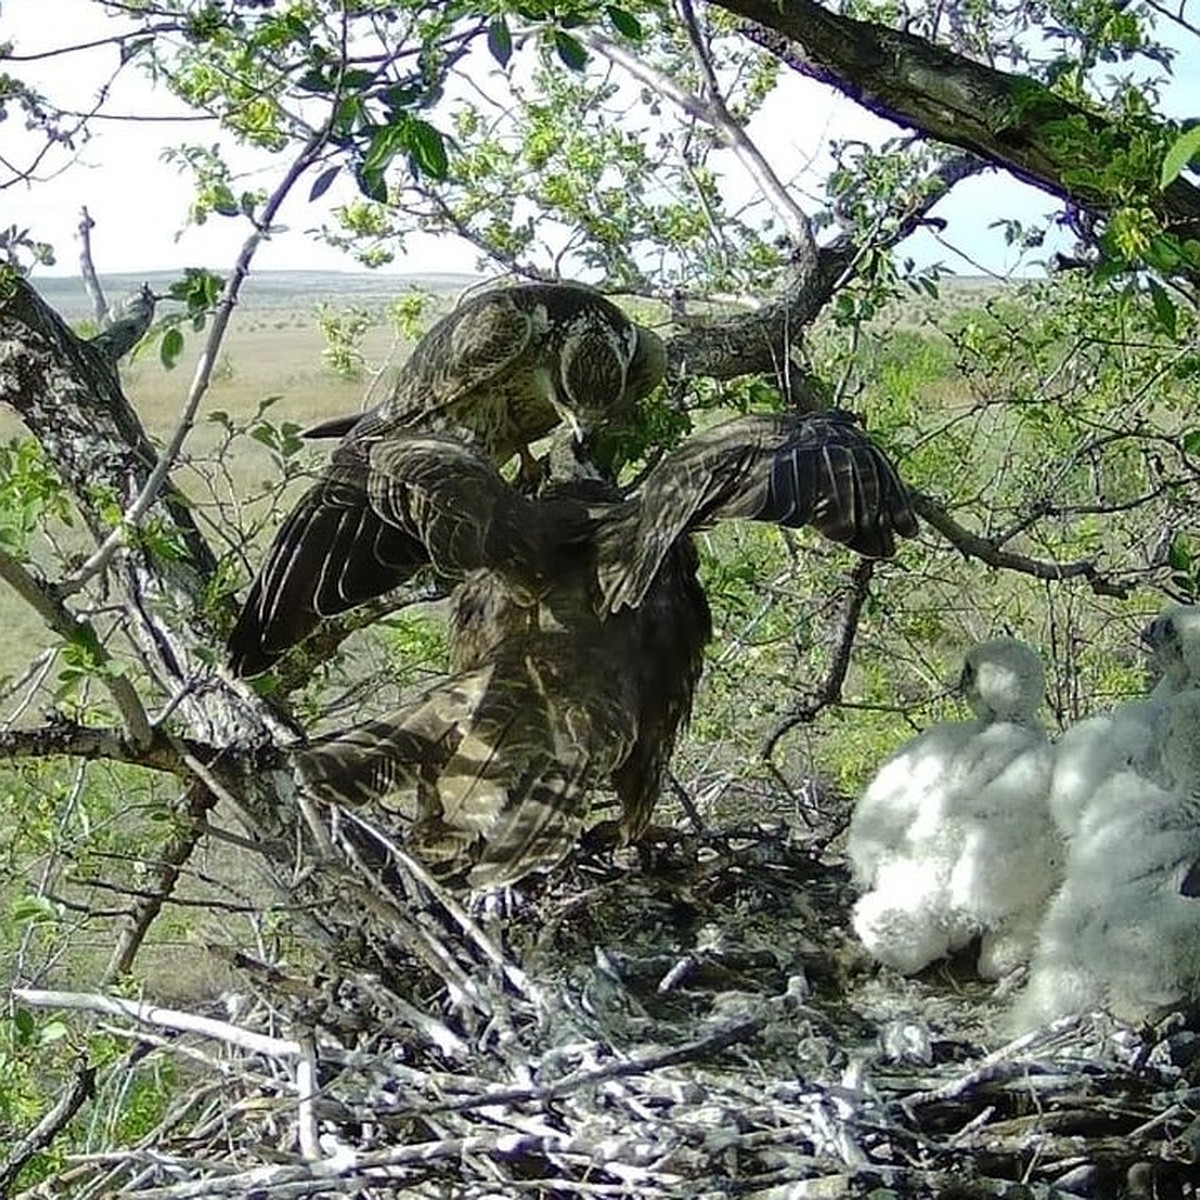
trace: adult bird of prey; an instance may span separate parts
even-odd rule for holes
[[[803,417],[743,418],[726,423],[664,457],[627,501],[611,483],[570,468],[569,454],[555,460],[549,485],[524,513],[521,570],[511,553],[478,564],[454,593],[451,639],[454,675],[396,713],[328,737],[298,753],[298,769],[308,788],[326,800],[349,804],[379,802],[402,816],[410,845],[444,874],[478,889],[508,883],[559,862],[580,835],[594,789],[610,785],[620,799],[622,838],[637,839],[649,821],[677,737],[689,714],[711,625],[690,533],[725,516],[812,525],[842,542],[890,555],[896,535],[916,531],[906,491],[886,456],[842,413]],[[638,528],[647,508],[677,509],[670,496],[687,509],[669,539],[656,546],[651,570],[638,546],[627,546],[637,600],[609,613],[599,569],[615,572],[615,532]],[[529,532],[558,522],[574,508],[569,542]],[[489,494],[480,487],[476,523],[484,524],[501,493],[494,484]]]
[[[308,431],[310,437],[341,437],[327,469],[285,520],[248,595],[229,642],[231,669],[245,677],[265,671],[279,656],[314,629],[320,618],[336,615],[383,594],[404,582],[427,559],[395,528],[395,479],[407,455],[396,444],[416,434],[445,434],[473,447],[498,467],[519,453],[525,466],[533,463],[527,447],[565,420],[577,434],[628,410],[655,387],[665,372],[665,352],[661,340],[596,291],[580,285],[547,283],[495,288],[467,298],[431,328],[402,367],[390,396],[374,410],[328,421]]]

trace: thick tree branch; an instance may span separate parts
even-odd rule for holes
[[[973,156],[955,155],[943,161],[911,195],[905,208],[890,215],[889,225],[861,238],[847,235],[820,249],[815,276],[801,268],[791,273],[788,283],[774,299],[758,310],[691,327],[666,341],[672,375],[698,375],[721,380],[748,374],[773,374],[785,377],[790,348],[799,343],[805,329],[855,269],[857,262],[869,250],[889,247],[904,239],[926,220],[926,214],[957,182],[981,170],[983,163]]]
[[[0,760],[41,759],[58,756],[72,757],[91,761],[102,760],[139,766],[188,779],[191,774],[180,748],[185,747],[190,755],[211,760],[221,753],[221,748],[205,743],[170,738],[157,729],[148,744],[139,747],[131,743],[121,729],[84,725],[62,718],[36,728],[0,730]]]
[[[1101,144],[1114,154],[1129,138],[1108,119],[1068,101],[1029,77],[996,70],[904,31],[834,13],[812,0],[715,0],[723,8],[758,24],[745,32],[799,72],[835,88],[875,114],[982,157],[1027,182],[1102,218],[1118,204],[1120,199],[1093,182],[1096,147]],[[1200,189],[1180,178],[1161,193],[1147,192],[1145,201],[1182,236],[1200,236]]]

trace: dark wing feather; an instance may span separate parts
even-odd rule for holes
[[[771,521],[789,526],[808,525],[866,555],[886,557],[894,552],[896,535],[911,536],[918,529],[906,489],[892,465],[849,415],[835,411],[801,416],[754,415],[735,419],[688,439],[650,471],[634,496],[610,513],[597,534],[597,573],[605,613],[640,605],[667,552],[680,536],[715,520],[735,518]]]
[[[281,527],[245,603],[229,641],[230,667],[238,675],[258,674],[314,629],[320,618],[336,615],[391,591],[429,562],[449,578],[477,569],[496,569],[532,581],[547,575],[564,546],[577,543],[589,534],[592,522],[584,506],[564,501],[537,504],[511,489],[488,459],[473,447],[446,435],[404,435],[384,441],[349,441],[339,447],[324,477],[306,494]]]
[[[285,651],[309,635],[322,617],[336,615],[400,585],[428,560],[420,541],[405,530],[380,530],[380,539],[364,535],[364,527],[379,529],[380,523],[364,504],[362,490],[345,477],[322,480],[305,495],[278,531],[261,571],[251,588],[228,641],[230,669],[238,676],[252,676],[268,669]],[[370,552],[381,539],[387,544],[388,557],[383,561]]]
[[[880,451],[848,414],[835,411],[815,414],[800,421],[792,436],[769,452],[767,489],[762,508],[751,517],[793,527],[810,524],[825,536],[869,557],[891,557],[895,551],[895,535],[914,536],[918,524],[909,504],[907,490],[888,458]]]

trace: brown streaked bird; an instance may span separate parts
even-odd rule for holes
[[[525,538],[550,555],[523,579],[481,563],[455,591],[451,635],[453,676],[396,713],[323,739],[298,754],[299,773],[315,794],[338,803],[380,802],[403,818],[411,846],[446,876],[478,888],[507,884],[554,865],[574,846],[589,812],[591,792],[610,785],[620,799],[622,837],[636,840],[648,823],[679,734],[689,716],[712,623],[689,533],[701,524],[730,514],[797,524],[819,519],[842,540],[887,556],[894,549],[894,535],[914,531],[906,490],[887,460],[859,428],[842,418],[821,414],[777,424],[774,456],[758,418],[734,420],[669,454],[641,486],[641,497],[625,501],[612,485],[595,478],[563,478],[561,457],[537,504],[577,507],[589,513],[602,538],[614,530],[624,538],[641,503],[663,503],[666,479],[690,495],[677,498],[692,514],[678,521],[673,537],[656,547],[653,569],[633,604],[605,614],[595,537],[585,536],[555,547],[550,537]],[[703,465],[727,467],[735,444],[750,445],[759,467],[716,482],[704,477]],[[857,469],[831,470],[824,452],[833,447],[834,460],[857,460]],[[526,513],[534,523],[558,522],[562,507],[554,514]],[[853,496],[864,472],[879,485]],[[761,472],[776,476],[760,497]],[[573,527],[587,528],[577,512]]]
[[[665,351],[659,338],[593,289],[566,283],[499,287],[467,298],[423,337],[401,369],[391,395],[377,409],[331,420],[308,431],[308,437],[342,437],[328,468],[284,522],[251,589],[229,641],[230,667],[236,675],[260,674],[326,617],[341,613],[399,586],[426,560],[404,514],[397,515],[397,490],[405,465],[405,451],[393,453],[393,444],[423,433],[447,434],[478,450],[498,467],[518,453],[524,465],[533,464],[527,447],[564,420],[578,433],[628,410],[655,387],[665,372]]]

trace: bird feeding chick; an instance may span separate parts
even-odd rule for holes
[[[1200,1000],[1200,690],[1191,687],[1169,696],[1163,707],[1160,768],[1153,779],[1133,766],[1112,773],[1088,800],[1067,849],[1064,882],[1049,907],[1037,939],[1028,986],[1018,998],[1010,1024],[1020,1033],[1061,1016],[1102,1008],[1131,1023]]]
[[[1160,732],[1169,699],[1200,682],[1200,606],[1171,605],[1147,625],[1140,636],[1146,649],[1150,674],[1158,681],[1147,696],[1120,704],[1110,711],[1081,720],[1065,731],[1056,746],[1049,802],[1051,814],[1062,836],[1072,837],[1093,795],[1114,775],[1138,772],[1150,780],[1160,768]]]
[[[880,962],[910,975],[982,934],[978,971],[985,978],[1000,978],[1028,957],[1040,916],[1057,879],[1059,843],[1046,807],[1053,752],[1035,713],[1046,688],[1042,663],[1028,646],[1007,637],[975,645],[966,655],[959,686],[976,719],[933,726],[891,755],[865,790],[853,813],[847,847],[855,880],[865,891],[852,910],[853,927],[867,949]]]
[[[666,367],[665,349],[654,332],[634,322],[598,292],[580,285],[546,283],[492,289],[467,298],[430,329],[401,368],[391,395],[373,410],[328,421],[306,432],[307,437],[340,438],[325,469],[282,524],[251,587],[228,642],[230,668],[245,678],[267,671],[288,649],[310,635],[323,617],[336,616],[404,584],[430,558],[412,534],[413,515],[401,509],[416,495],[406,474],[424,453],[424,438],[454,439],[472,456],[468,471],[478,477],[480,461],[500,467],[515,455],[531,467],[529,446],[563,421],[578,433],[628,412],[660,382]]]

